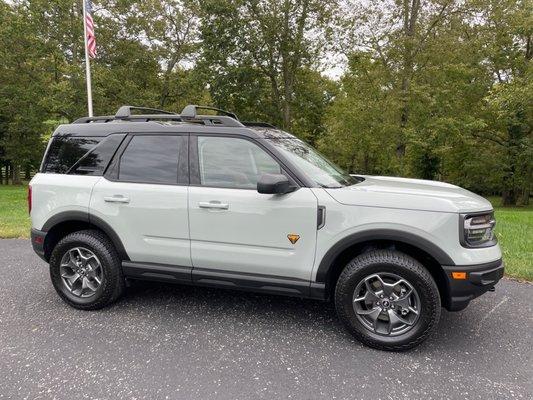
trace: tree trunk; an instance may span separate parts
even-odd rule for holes
[[[396,149],[396,154],[403,170],[403,160],[406,150],[406,136],[405,131],[407,127],[409,118],[409,103],[410,81],[412,77],[414,60],[414,41],[420,6],[420,0],[403,0],[403,41],[404,39],[403,53],[401,89],[401,101],[402,105],[400,111],[400,134]]]
[[[526,206],[529,205],[529,201],[531,193],[531,188],[533,180],[533,171],[532,164],[530,161],[527,168],[526,181],[522,191],[522,195],[521,204]]]
[[[283,121],[284,129],[290,131],[292,122],[291,112],[291,108],[289,100],[285,97],[283,104]]]
[[[522,205],[527,206],[530,204],[529,201],[531,192],[529,187],[526,187],[523,192],[521,203]]]
[[[163,108],[166,104],[168,98],[169,92],[170,80],[171,74],[173,70],[179,59],[179,55],[175,54],[171,59],[168,64],[164,74],[163,84],[162,87],[160,99],[160,107]]]
[[[287,60],[283,60],[283,76],[282,74],[283,81],[283,102],[282,107],[283,125],[284,129],[289,130],[291,129],[292,121],[292,109],[291,111],[293,96],[293,86],[295,71],[291,69],[290,64]]]
[[[20,166],[18,165],[13,165],[12,168],[13,173],[12,184],[15,185],[21,185],[22,183],[20,173]]]
[[[27,164],[25,166],[25,175],[24,179],[28,181],[31,179],[31,165]]]
[[[516,192],[512,189],[507,189],[502,192],[502,205],[505,206],[512,206],[516,205]]]

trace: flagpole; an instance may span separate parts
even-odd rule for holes
[[[88,115],[89,117],[93,117],[92,97],[92,90],[91,75],[89,54],[88,47],[87,29],[86,22],[87,22],[86,15],[86,7],[85,0],[83,0],[83,14],[84,32],[85,54],[86,77],[87,91]]]

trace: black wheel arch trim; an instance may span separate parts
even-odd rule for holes
[[[375,240],[385,240],[404,243],[408,245],[413,246],[427,253],[431,256],[441,265],[455,266],[455,264],[451,257],[439,247],[430,241],[415,234],[391,229],[374,229],[352,234],[340,240],[328,250],[320,262],[316,275],[315,282],[326,282],[327,278],[335,260],[342,252],[355,245],[365,242]]]
[[[46,221],[41,230],[43,232],[48,232],[57,225],[64,222],[84,222],[93,225],[104,232],[110,239],[114,245],[121,259],[128,262],[130,259],[119,236],[109,224],[100,218],[87,212],[77,211],[64,211],[66,212],[61,212],[51,217]]]
[[[85,222],[89,223],[89,215],[87,212],[77,211],[65,211],[56,214],[51,217],[46,221],[41,229],[42,232],[48,232],[54,227],[59,224],[63,222],[74,221]]]

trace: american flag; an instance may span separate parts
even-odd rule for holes
[[[87,46],[88,53],[91,58],[95,58],[96,54],[96,43],[94,31],[94,24],[92,16],[92,7],[91,0],[85,0],[85,22],[86,26]]]

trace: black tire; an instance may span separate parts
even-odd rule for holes
[[[361,254],[348,263],[340,275],[336,283],[334,300],[337,313],[341,321],[352,334],[364,344],[377,349],[391,351],[404,351],[415,347],[424,341],[436,327],[440,318],[441,306],[439,291],[430,273],[418,261],[407,255],[398,251],[390,250],[376,250]],[[409,282],[416,291],[420,305],[419,315],[414,314],[413,325],[404,329],[409,329],[404,333],[399,332],[394,336],[378,333],[376,328],[366,326],[354,309],[354,293],[359,284],[363,283],[374,274],[393,274]],[[378,317],[388,319],[387,314],[388,310],[385,310],[385,317]]]
[[[50,276],[55,289],[59,295],[66,303],[75,308],[85,310],[93,310],[100,309],[109,305],[116,301],[124,292],[125,288],[125,281],[122,271],[120,259],[114,246],[105,234],[97,230],[83,230],[69,234],[59,241],[51,253],[50,264]],[[100,262],[103,273],[103,278],[97,290],[91,297],[81,297],[77,296],[70,291],[64,283],[60,273],[60,264],[63,257],[68,251],[77,247],[82,247],[89,250],[94,253]]]

